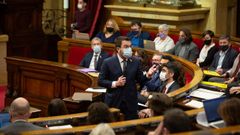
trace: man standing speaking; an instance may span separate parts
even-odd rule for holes
[[[105,96],[105,103],[109,105],[109,107],[114,107],[119,108],[124,115],[127,120],[137,118],[137,93],[136,84],[137,82],[143,84],[150,79],[153,74],[156,70],[156,66],[151,67],[148,72],[144,76],[143,73],[140,69],[140,61],[132,56],[132,51],[130,38],[121,36],[116,39],[115,47],[116,46],[117,55],[111,57],[105,60],[102,65],[101,71],[99,77],[98,84],[103,87],[107,87],[107,92]]]

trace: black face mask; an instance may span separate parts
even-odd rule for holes
[[[110,27],[106,27],[106,31],[112,33],[114,30],[114,28]]]
[[[211,39],[209,40],[205,40],[204,43],[206,45],[210,45],[212,40]]]
[[[224,52],[225,51],[230,47],[227,45],[221,45],[223,46],[219,46],[219,49]]]

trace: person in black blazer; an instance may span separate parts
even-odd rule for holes
[[[88,68],[95,69],[96,71],[100,71],[103,60],[109,57],[108,53],[107,53],[103,51],[102,50],[102,46],[101,39],[97,37],[93,38],[91,42],[91,46],[93,50],[93,51],[86,54],[80,64],[80,66]],[[95,61],[96,59],[96,63]]]
[[[155,65],[150,68],[146,74],[144,76],[140,68],[141,66],[140,60],[132,56],[131,40],[127,37],[121,36],[116,39],[116,47],[117,55],[111,57],[104,60],[99,76],[99,78],[98,82],[99,86],[105,87],[107,88],[107,92],[105,96],[105,103],[110,107],[114,107],[119,108],[121,112],[125,115],[126,120],[138,118],[137,113],[137,94],[136,83],[138,82],[142,84],[143,84],[150,79],[152,75],[156,72],[156,67]]]
[[[25,131],[37,130],[41,130],[44,129],[44,128],[34,125],[31,123],[27,122],[27,120],[30,116],[31,115],[30,111],[30,107],[29,102],[24,98],[20,97],[16,99],[11,103],[9,113],[11,117],[11,122],[13,122],[9,125],[0,129],[0,133],[3,133],[7,135],[17,135]]]
[[[237,51],[232,48],[231,49],[230,36],[226,35],[222,35],[219,39],[219,50],[214,56],[213,63],[212,61],[210,68],[209,66],[209,70],[213,70],[217,72],[222,75],[223,74],[233,66],[234,61],[238,54]]]

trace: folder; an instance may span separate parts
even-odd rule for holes
[[[203,99],[212,99],[220,97],[226,93],[222,92],[213,91],[201,88],[199,88],[190,93],[190,96]]]
[[[201,84],[207,85],[214,86],[224,89],[228,88],[227,87],[227,84],[223,83],[211,82],[206,81],[202,81]]]
[[[203,70],[204,75],[213,76],[217,77],[221,77],[221,75],[215,71],[207,70]]]

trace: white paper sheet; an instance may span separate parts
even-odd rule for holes
[[[73,100],[82,101],[92,101],[92,95],[94,94],[90,93],[76,92],[75,92],[72,97]]]
[[[205,89],[201,88],[196,89],[198,90],[193,91],[190,95],[190,96],[199,98],[204,99],[212,99],[220,97],[225,94],[223,93],[225,92],[219,92]]]
[[[191,100],[191,101],[185,104],[185,105],[195,108],[202,108],[203,107],[203,103],[199,101],[195,100]]]
[[[103,93],[106,93],[106,88],[102,88],[100,87],[98,88],[88,88],[84,91],[89,92]]]
[[[63,129],[73,128],[72,127],[71,125],[63,125],[61,126],[55,126],[49,127],[50,130]]]

